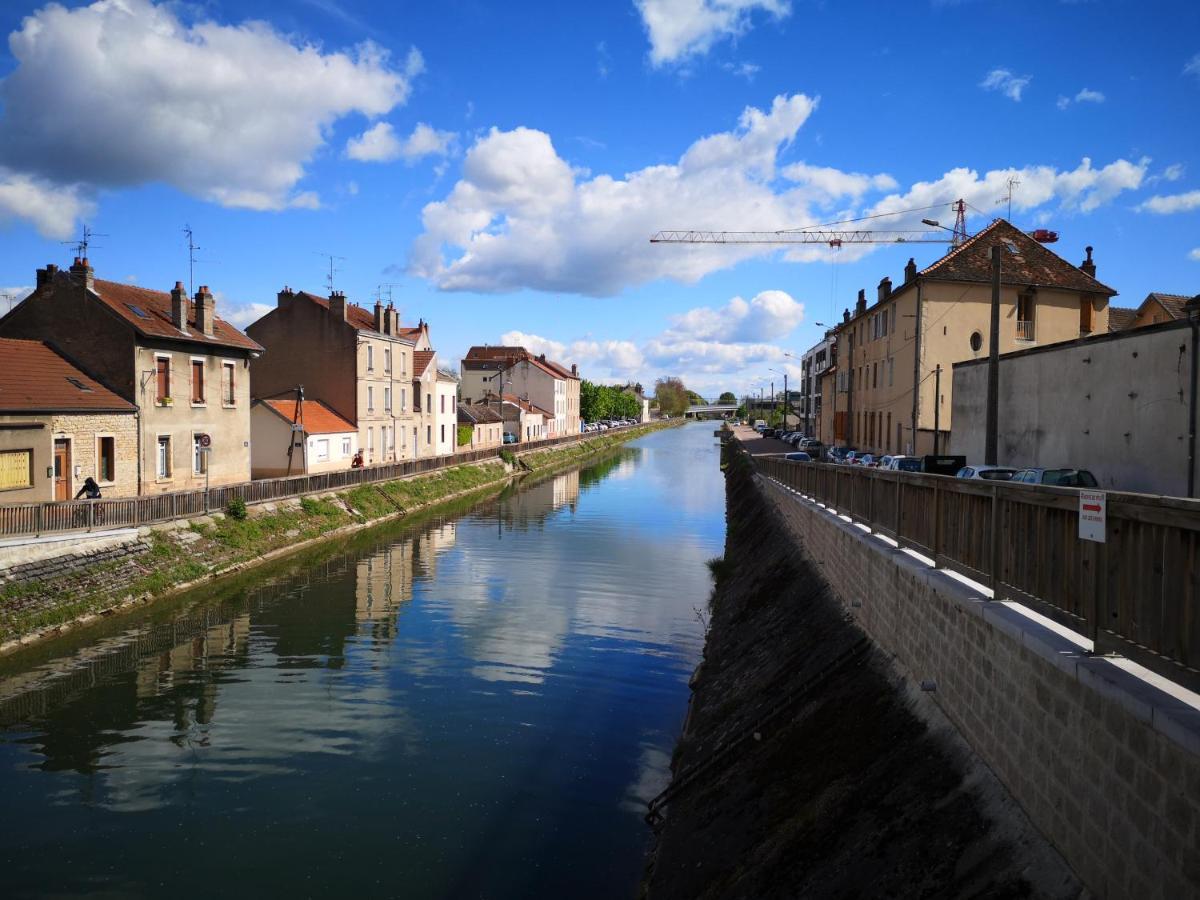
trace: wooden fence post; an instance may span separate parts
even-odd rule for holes
[[[1000,494],[998,485],[993,485],[991,492],[990,528],[989,535],[991,544],[990,549],[990,585],[993,591],[993,599],[998,599],[1001,580],[1000,569],[1000,541],[999,528],[1000,518],[999,514]]]

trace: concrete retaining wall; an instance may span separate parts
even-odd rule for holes
[[[982,592],[781,486],[759,476],[758,482],[855,620],[913,681],[926,683],[938,705],[1084,881],[1099,897],[1200,898],[1200,713],[1190,696],[1164,682],[1159,688],[1127,670],[1123,662],[1089,656],[1079,642],[1031,619],[1010,604],[989,601]]]

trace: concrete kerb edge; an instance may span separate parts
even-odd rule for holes
[[[874,534],[861,531],[860,523],[848,521],[844,513],[832,510],[777,482],[756,473],[759,483],[814,512],[824,513],[828,522],[862,545],[867,552],[882,554],[908,575],[929,585],[936,593],[952,602],[961,610],[982,620],[986,626],[1026,648],[1030,653],[1104,698],[1118,703],[1128,713],[1189,753],[1200,756],[1200,711],[1114,664],[1104,656],[1089,656],[1068,639],[1015,610],[1010,602],[990,600],[957,579],[914,558],[911,554],[872,538]],[[849,598],[839,597],[848,612],[857,620],[862,615]],[[944,710],[951,720],[956,720],[951,711]],[[859,598],[863,604],[869,598]]]

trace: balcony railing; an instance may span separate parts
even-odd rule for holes
[[[1026,341],[1034,341],[1034,322],[1031,320],[1026,321],[1018,320],[1016,324],[1017,329],[1016,336],[1017,340]]]

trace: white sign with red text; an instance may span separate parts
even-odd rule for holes
[[[1103,543],[1106,539],[1106,494],[1102,492],[1093,492],[1081,491],[1079,498],[1079,539]]]

